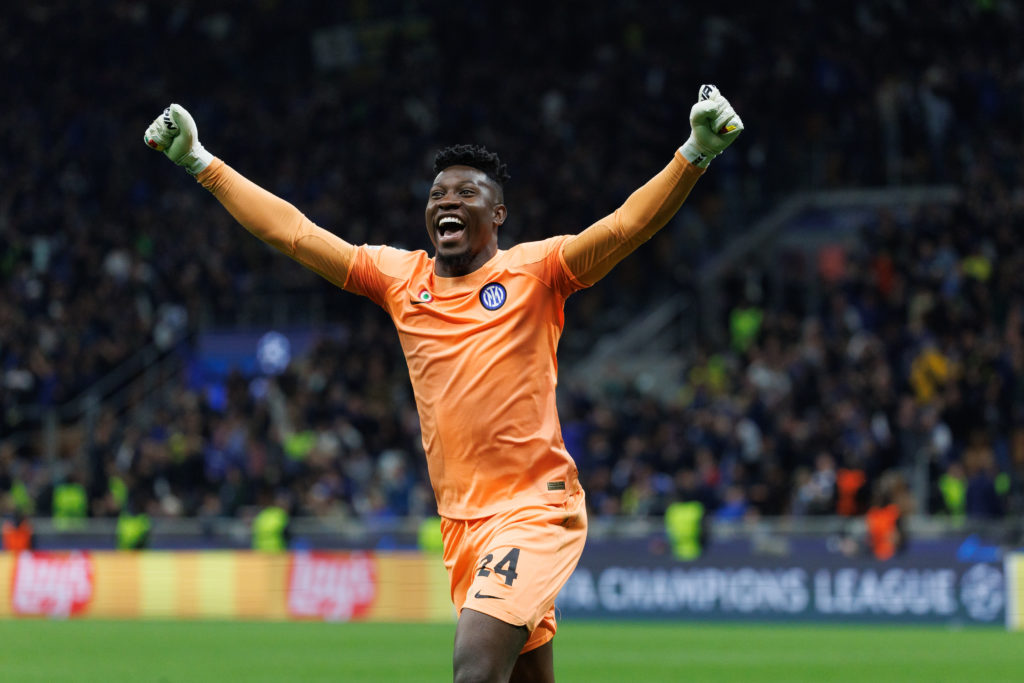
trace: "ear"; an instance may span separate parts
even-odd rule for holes
[[[493,219],[495,228],[500,227],[505,221],[507,217],[507,207],[503,204],[496,204],[494,207],[494,215]]]

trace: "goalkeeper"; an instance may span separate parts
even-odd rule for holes
[[[405,355],[417,405],[430,478],[442,520],[443,556],[458,617],[453,658],[455,681],[553,681],[554,601],[582,555],[587,525],[584,497],[573,460],[563,444],[556,409],[556,349],[563,325],[563,307],[568,295],[594,284],[622,259],[655,234],[674,215],[710,162],[739,136],[744,124],[715,86],[704,85],[690,112],[691,133],[663,170],[629,196],[620,208],[580,232],[498,250],[498,232],[509,214],[502,198],[508,170],[496,155],[479,146],[459,145],[442,149],[435,158],[433,182],[426,199],[425,228],[434,250],[410,252],[385,246],[356,246],[310,222],[297,208],[252,183],[200,145],[195,122],[184,108],[172,103],[145,132],[144,141],[195,176],[248,231],[344,290],[369,297],[392,317]]]

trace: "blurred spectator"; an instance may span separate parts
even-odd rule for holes
[[[967,481],[963,466],[958,460],[949,464],[946,471],[940,478],[939,485],[944,511],[956,520],[962,520],[966,512]]]
[[[136,492],[127,502],[117,519],[116,534],[116,545],[119,550],[140,550],[149,546],[151,526],[151,520],[144,510],[144,506],[139,501],[140,493]]]
[[[73,528],[88,516],[88,496],[80,474],[76,473],[65,481],[57,484],[53,487],[52,500],[52,514],[55,521],[60,527],[68,529]]]
[[[21,512],[15,511],[10,518],[3,521],[2,528],[2,550],[14,553],[32,549],[34,545],[33,527],[30,521]]]
[[[708,529],[706,509],[699,501],[682,499],[671,503],[666,510],[664,520],[666,532],[673,554],[677,559],[688,561],[697,559],[706,549],[708,542]]]
[[[261,495],[259,510],[252,520],[252,549],[263,552],[282,552],[287,550],[290,537],[290,498],[285,492],[279,492],[273,496],[265,490]]]
[[[904,528],[904,518],[907,511],[906,494],[901,479],[893,473],[879,481],[874,495],[874,499],[866,514],[866,522],[869,547],[875,558],[883,561],[891,559],[906,546],[907,540]]]
[[[984,519],[1001,517],[1003,513],[1003,505],[997,489],[994,458],[986,437],[983,432],[975,432],[964,456],[967,481],[964,503],[964,509],[968,517]]]
[[[850,517],[858,516],[864,512],[864,502],[866,487],[866,476],[863,470],[852,468],[840,468],[837,473],[836,480],[837,499],[835,513],[841,516]]]

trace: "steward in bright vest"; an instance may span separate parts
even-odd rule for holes
[[[667,507],[665,514],[665,527],[674,556],[679,559],[686,561],[697,559],[702,553],[706,541],[705,524],[705,512],[703,504],[697,501],[674,502]]]
[[[955,461],[948,467],[946,472],[940,477],[938,484],[945,510],[954,520],[961,520],[965,517],[966,505],[967,482],[962,465]]]
[[[866,520],[869,544],[873,554],[879,560],[887,560],[892,558],[903,545],[903,536],[900,523],[901,514],[900,507],[893,502],[886,505],[876,505],[869,509],[866,515]]]
[[[151,522],[149,517],[145,512],[134,514],[128,510],[124,510],[118,518],[116,530],[118,550],[141,550],[148,546]]]
[[[16,512],[12,519],[4,521],[2,527],[2,549],[14,553],[30,550],[33,545],[33,531],[31,523],[20,512]]]
[[[440,517],[434,516],[426,518],[419,524],[417,537],[418,547],[423,552],[439,554],[443,552],[443,541],[441,529],[441,521]]]
[[[57,528],[67,529],[82,523],[88,514],[88,497],[85,487],[77,481],[73,480],[56,485],[53,490],[52,504],[54,521]]]
[[[866,481],[866,476],[863,470],[848,468],[840,468],[837,473],[836,483],[837,493],[836,513],[840,516],[851,517],[861,514],[864,508],[862,502]]]
[[[288,547],[287,539],[290,520],[288,512],[283,508],[277,505],[272,505],[262,509],[253,520],[252,529],[252,546],[254,550],[265,552],[284,552]]]

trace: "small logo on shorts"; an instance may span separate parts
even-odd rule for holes
[[[552,491],[563,491],[566,489],[566,485],[564,481],[554,481],[547,483],[547,490]]]
[[[480,292],[479,297],[481,304],[488,310],[492,311],[498,309],[505,303],[507,296],[506,289],[499,283],[494,282],[486,285]]]
[[[484,599],[504,599],[503,597],[491,595],[483,594],[478,590],[474,595],[475,598]]]

